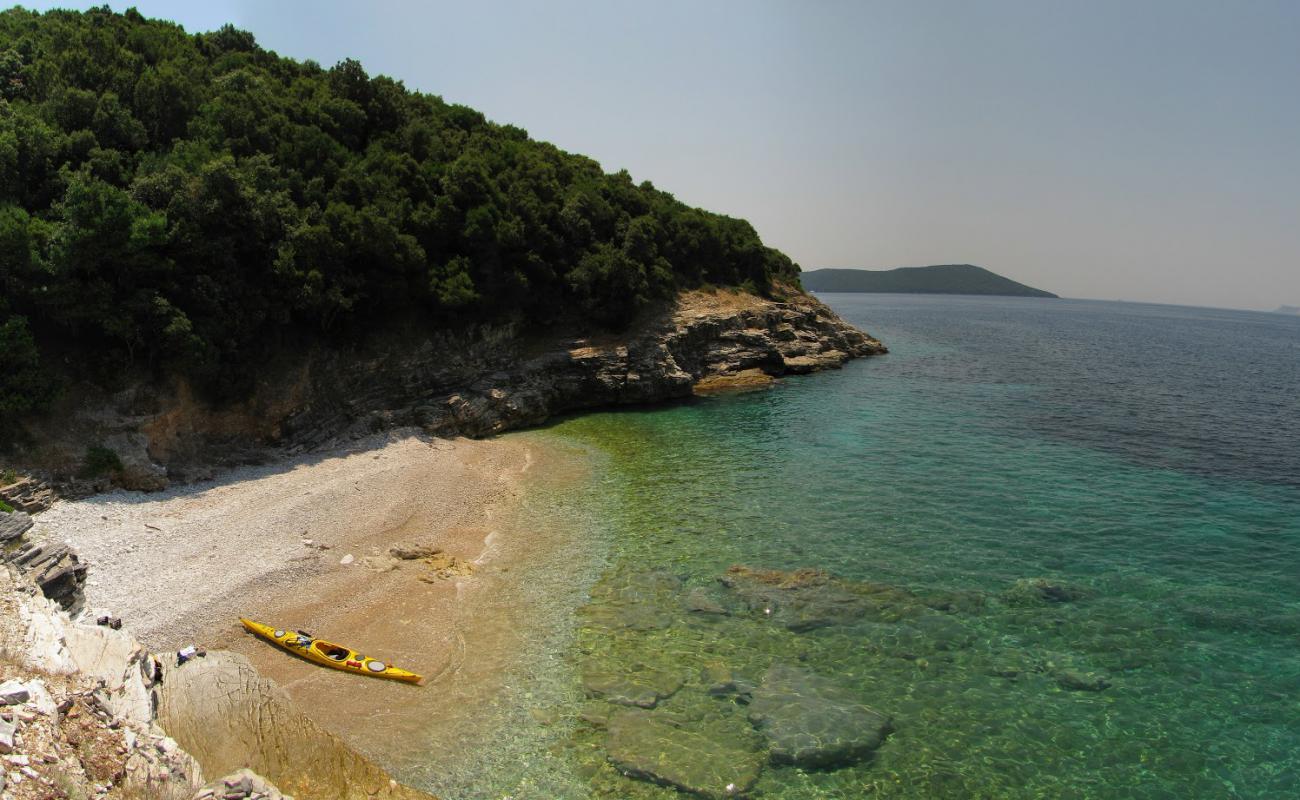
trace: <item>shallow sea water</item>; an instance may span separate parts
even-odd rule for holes
[[[789,664],[834,680],[894,719],[894,731],[869,760],[830,770],[766,766],[751,794],[766,798],[1271,798],[1300,796],[1300,319],[1253,313],[1100,302],[830,294],[824,298],[849,320],[888,343],[891,355],[851,363],[843,371],[787,380],[774,389],[659,408],[584,415],[527,435],[591,459],[591,479],[558,487],[533,503],[537,514],[584,529],[590,563],[556,567],[561,601],[554,624],[567,631],[516,679],[512,720],[475,754],[446,759],[424,782],[448,798],[671,798],[678,791],[625,777],[606,760],[605,701],[585,697],[583,678],[594,673],[663,678],[680,687],[659,706],[687,720],[744,719],[744,705],[707,694],[701,670],[715,662],[756,684],[772,664]],[[849,621],[798,632],[730,601],[718,578],[734,564],[769,569],[813,568],[892,592],[902,601]],[[1039,577],[1082,593],[1072,602],[1022,602],[1015,582]],[[693,614],[682,601],[694,588],[731,605],[728,616]],[[1098,691],[1067,687],[1064,674],[1107,685]],[[465,769],[473,758],[486,768],[499,750],[510,768]]]

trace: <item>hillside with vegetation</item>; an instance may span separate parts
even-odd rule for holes
[[[819,269],[803,273],[803,286],[811,291],[824,292],[908,293],[926,293],[1011,296],[1055,298],[1057,295],[1019,283],[977,266],[962,264],[901,268],[886,270],[840,269]]]
[[[0,417],[41,409],[68,375],[88,375],[106,386],[125,374],[183,375],[212,396],[236,396],[261,360],[291,344],[350,343],[395,320],[433,330],[455,330],[482,323],[510,323],[526,330],[562,325],[618,328],[639,311],[684,289],[713,283],[766,291],[775,280],[797,281],[798,269],[784,254],[765,246],[749,223],[685,206],[667,193],[530,137],[518,127],[491,123],[480,112],[414,91],[349,59],[331,67],[283,58],[258,46],[252,34],[229,27],[194,35],[171,23],[103,10],[0,13]]]

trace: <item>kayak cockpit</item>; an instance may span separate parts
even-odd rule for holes
[[[313,648],[323,655],[335,661],[345,661],[350,657],[351,651],[347,648],[330,643],[317,640],[313,644]]]

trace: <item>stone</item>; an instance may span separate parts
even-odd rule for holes
[[[103,444],[117,455],[121,465],[120,469],[115,471],[114,479],[123,489],[143,491],[158,491],[166,488],[169,484],[166,468],[154,462],[148,451],[148,438],[141,432],[133,431],[114,435],[106,439]]]
[[[339,562],[340,565],[349,565],[353,563],[355,559],[353,555],[349,553],[342,557]]]
[[[1041,578],[1027,578],[1018,580],[1001,594],[1001,599],[1010,606],[1034,606],[1072,602],[1092,597],[1092,592],[1085,588]]]
[[[863,704],[854,693],[830,680],[790,666],[778,664],[768,670],[748,709],[749,720],[769,739],[770,757],[773,764],[791,764],[806,768],[833,768],[862,760],[878,747],[893,728],[888,716]]]
[[[26,687],[30,694],[29,705],[38,713],[47,716],[56,716],[58,706],[42,681],[38,680],[32,680],[27,683]]]
[[[583,607],[581,614],[588,624],[595,627],[644,631],[670,627],[676,620],[672,610],[680,608],[678,593],[681,588],[681,580],[666,571],[620,572],[597,585],[592,592],[592,602]]]
[[[731,717],[692,721],[660,711],[631,710],[618,713],[609,721],[606,739],[606,755],[611,764],[630,777],[665,785],[712,800],[746,796],[757,781],[765,761],[760,740],[739,718]]]
[[[1102,677],[1092,673],[1087,673],[1076,670],[1065,669],[1054,673],[1058,685],[1066,690],[1079,691],[1102,691],[1111,685],[1109,681]]]
[[[9,680],[0,685],[0,705],[18,705],[28,702],[30,696],[30,692],[25,684],[16,680]]]
[[[644,671],[632,676],[597,669],[583,673],[583,685],[589,696],[598,697],[613,704],[650,709],[677,692],[683,684],[680,678],[667,673],[652,671]]]
[[[0,717],[0,754],[7,754],[12,753],[16,746],[15,738],[17,729],[15,724]]]
[[[290,797],[283,794],[267,779],[247,768],[243,768],[231,774],[207,784],[194,795],[192,800],[212,800],[217,797],[223,800],[294,800]]]
[[[0,512],[0,543],[16,539],[26,533],[34,524],[30,515],[22,511],[16,511],[9,513]]]
[[[687,594],[684,600],[684,604],[688,611],[699,614],[723,616],[729,614],[728,610],[707,590],[703,587],[694,587]]]
[[[737,685],[736,680],[729,666],[719,661],[711,661],[706,663],[701,671],[701,680],[708,694],[716,696],[728,695],[737,691]]]
[[[843,580],[821,570],[803,568],[789,571],[756,569],[738,565],[731,568],[718,580],[744,603],[751,614],[780,624],[795,632],[804,632],[833,625],[851,624],[868,615],[892,621],[927,611],[910,593],[891,587]]]
[[[443,549],[425,545],[417,545],[409,547],[394,547],[390,548],[389,553],[391,556],[400,560],[415,560],[429,558],[443,553]]]

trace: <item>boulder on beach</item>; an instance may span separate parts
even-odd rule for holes
[[[733,715],[704,720],[686,720],[663,711],[628,710],[609,719],[606,743],[607,757],[612,764],[628,776],[669,786],[707,798],[744,797],[757,781],[765,760],[761,740],[741,718]]]
[[[768,670],[754,695],[748,710],[750,720],[769,740],[771,761],[776,764],[790,764],[807,768],[832,768],[862,760],[878,747],[892,729],[890,717],[867,706],[851,691],[828,679],[790,666],[778,664]]]

